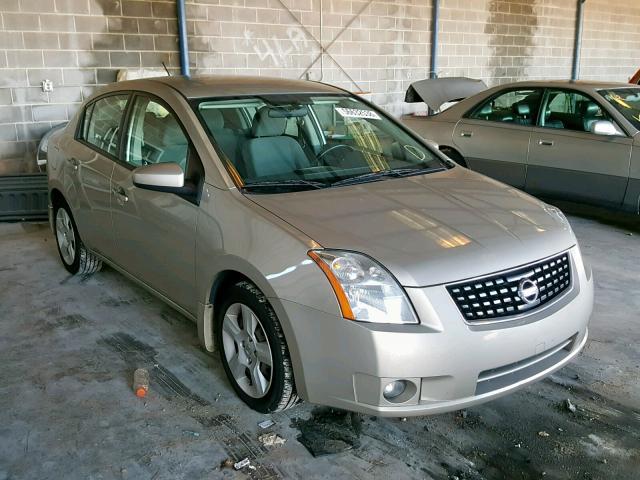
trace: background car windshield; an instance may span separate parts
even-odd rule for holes
[[[630,122],[636,129],[640,130],[640,88],[623,88],[625,89],[603,90],[598,92]]]
[[[396,124],[354,97],[340,96],[291,95],[287,94],[223,100],[208,100],[197,103],[198,113],[232,175],[246,187],[270,184],[282,188],[285,184],[291,188],[319,188],[351,179],[369,181],[378,174],[384,179],[386,173],[400,172],[404,175],[425,173],[432,169],[441,169],[447,166],[440,159]]]

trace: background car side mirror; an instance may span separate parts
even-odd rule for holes
[[[590,127],[591,133],[598,135],[611,136],[620,135],[620,132],[612,122],[608,120],[599,120],[592,123],[591,128]]]
[[[157,163],[136,168],[133,172],[133,181],[134,185],[140,188],[159,191],[170,191],[173,189],[181,189],[184,185],[184,173],[181,167],[176,163]]]

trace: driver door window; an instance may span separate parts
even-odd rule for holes
[[[187,170],[187,160],[189,148],[189,142],[175,116],[163,105],[148,97],[142,96],[137,96],[134,102],[125,150],[125,162],[135,167],[158,163],[166,163],[173,162],[179,164],[185,173]]]
[[[547,96],[544,113],[540,119],[540,127],[570,130],[581,132],[591,132],[592,125],[597,121],[602,120],[611,120],[608,114],[591,98],[583,94],[574,91],[562,90],[549,90]]]

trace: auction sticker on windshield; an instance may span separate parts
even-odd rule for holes
[[[373,119],[380,120],[379,115],[374,111],[362,109],[357,109],[337,107],[335,109],[342,117],[347,118],[354,118]]]

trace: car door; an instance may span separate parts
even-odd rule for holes
[[[453,142],[465,158],[469,168],[519,188],[523,188],[525,184],[527,157],[531,132],[537,115],[542,94],[542,88],[511,88],[499,92],[484,100],[473,109],[456,125],[453,135]]]
[[[533,194],[571,200],[583,201],[606,206],[619,207],[623,200],[628,180],[632,142],[618,125],[619,135],[601,135],[590,132],[596,120],[606,120],[616,123],[601,104],[585,93],[570,89],[552,88],[545,91],[543,113],[533,131],[529,156],[526,190]]]
[[[65,147],[66,160],[64,184],[68,186],[65,195],[70,204],[78,230],[83,241],[90,249],[109,258],[112,256],[114,240],[111,221],[111,205],[110,178],[117,158],[120,133],[129,94],[120,92],[103,96],[89,104],[82,113],[75,140],[68,143]]]
[[[135,186],[133,182],[134,168],[155,163],[173,162],[179,164],[185,173],[185,182],[197,182],[201,188],[203,177],[202,165],[190,142],[187,134],[177,117],[165,103],[156,97],[144,94],[134,94],[126,126],[122,149],[123,161],[115,165],[111,182],[112,214],[117,254],[115,260],[119,266],[190,313],[195,314],[197,308],[195,282],[195,259],[196,221],[199,199],[164,191],[154,191]]]

